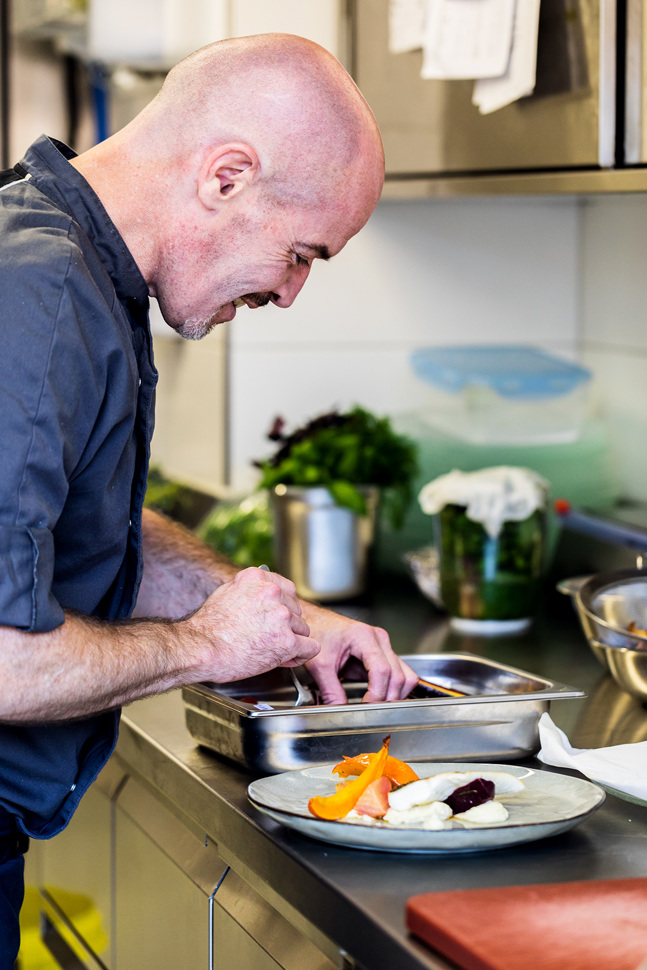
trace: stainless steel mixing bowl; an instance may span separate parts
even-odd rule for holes
[[[560,590],[571,595],[587,640],[599,662],[610,672],[620,687],[641,700],[647,702],[647,634],[629,630],[631,623],[639,630],[647,630],[647,570],[623,570],[566,580],[559,584]]]

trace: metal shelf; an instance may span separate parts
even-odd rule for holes
[[[416,176],[387,176],[382,195],[383,200],[409,200],[425,198],[436,198],[528,195],[543,196],[615,194],[647,193],[647,166],[623,169],[569,170],[547,172],[505,173],[476,175]]]

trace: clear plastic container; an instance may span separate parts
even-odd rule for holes
[[[533,347],[510,345],[477,346],[425,348],[414,352],[411,362],[414,373],[431,388],[432,399],[422,418],[433,426],[469,442],[484,444],[547,444],[577,441],[588,410],[591,374],[587,369]]]

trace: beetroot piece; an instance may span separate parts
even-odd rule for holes
[[[443,800],[452,808],[453,814],[458,814],[494,798],[495,784],[492,780],[486,780],[482,778],[478,778],[473,781],[463,786],[456,789],[451,795]]]

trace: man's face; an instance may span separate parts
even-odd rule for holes
[[[290,307],[305,283],[315,258],[327,259],[337,254],[365,222],[373,206],[336,199],[334,204],[306,209],[283,206],[255,205],[233,206],[207,227],[208,231],[195,231],[195,225],[182,225],[174,235],[174,244],[165,249],[152,290],[169,325],[186,339],[201,339],[217,324],[232,320],[241,301],[253,309],[271,302],[280,307]]]

